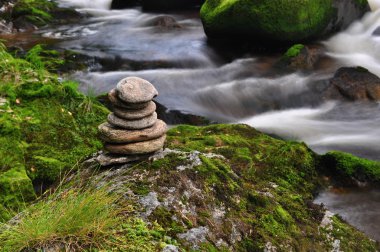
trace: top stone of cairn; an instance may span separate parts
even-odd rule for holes
[[[136,77],[128,77],[123,79],[117,84],[116,89],[119,98],[123,101],[127,103],[143,103],[151,101],[154,97],[158,95],[158,93],[154,86],[149,82],[143,79]]]

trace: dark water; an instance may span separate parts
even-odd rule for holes
[[[74,25],[57,27],[51,30],[42,31],[44,37],[63,40],[55,46],[62,49],[71,49],[108,63],[108,70],[97,65],[92,66],[89,70],[75,73],[72,77],[80,81],[82,91],[99,94],[109,91],[121,79],[128,76],[137,76],[147,79],[155,85],[159,92],[158,101],[169,109],[203,116],[219,122],[246,123],[262,131],[275,134],[288,139],[303,141],[316,151],[321,153],[334,149],[348,151],[360,156],[380,160],[380,103],[367,104],[357,103],[321,102],[316,86],[320,81],[331,77],[338,67],[360,65],[380,76],[380,38],[372,35],[373,31],[380,26],[380,11],[370,13],[362,20],[329,40],[322,42],[327,49],[327,55],[334,62],[308,76],[295,73],[285,75],[267,74],[272,62],[278,59],[278,54],[259,55],[252,53],[240,54],[234,57],[225,57],[224,52],[208,45],[197,13],[185,13],[169,14],[177,23],[171,27],[157,26],[157,20],[168,14],[156,14],[143,13],[138,9],[119,10],[115,11],[107,10],[110,0],[60,0],[62,4],[78,6],[82,12],[93,15]],[[380,226],[379,197],[378,191],[369,192],[355,192],[339,195],[326,192],[319,197],[318,201],[323,202],[333,211],[342,215],[350,222],[378,239],[380,232],[375,227]],[[369,207],[358,210],[356,202]]]
[[[380,222],[379,212],[380,208],[380,189],[371,189],[373,190],[351,191],[347,191],[343,193],[336,193],[329,191],[323,193],[316,199],[316,203],[323,203],[331,212],[338,213],[345,220],[346,220],[360,230],[364,231],[372,238],[380,242],[379,222]]]

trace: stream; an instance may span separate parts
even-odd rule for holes
[[[95,64],[86,71],[78,72],[70,76],[81,83],[80,89],[85,93],[98,94],[108,92],[121,79],[128,76],[137,76],[148,80],[153,83],[159,92],[158,101],[170,110],[177,110],[185,113],[203,116],[213,121],[231,123],[246,123],[264,132],[284,138],[306,142],[315,152],[322,153],[331,150],[341,150],[375,160],[380,160],[380,103],[363,103],[321,102],[314,86],[321,81],[332,77],[335,71],[341,66],[363,66],[380,77],[380,37],[372,34],[380,25],[380,8],[380,1],[371,1],[371,6],[374,11],[369,13],[359,21],[327,40],[320,42],[327,50],[326,56],[330,62],[308,75],[296,73],[267,75],[268,66],[279,58],[280,53],[245,53],[226,57],[223,52],[208,45],[198,14],[194,11],[165,14],[143,12],[139,9],[109,10],[110,0],[60,0],[61,5],[77,7],[79,11],[90,15],[75,25],[65,25],[39,31],[45,38],[60,39],[55,48],[73,50],[90,57],[95,57],[108,65],[107,70]],[[328,208],[375,239],[380,240],[380,210],[380,190],[373,189],[369,191],[350,191],[340,195],[326,190],[315,201],[325,204]],[[157,25],[159,20],[168,15],[176,21],[170,27]]]

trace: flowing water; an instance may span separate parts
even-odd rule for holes
[[[306,142],[311,148],[320,153],[335,149],[347,151],[363,157],[380,160],[380,103],[357,103],[321,102],[318,86],[333,75],[337,68],[344,66],[363,66],[380,77],[380,27],[380,9],[380,1],[370,1],[373,11],[344,31],[321,43],[327,48],[327,56],[334,62],[309,75],[294,73],[284,75],[268,74],[268,64],[279,57],[274,53],[263,56],[249,53],[238,56],[228,57],[208,44],[197,13],[169,13],[178,22],[169,27],[160,26],[158,20],[168,15],[162,14],[143,13],[140,9],[109,10],[110,0],[59,0],[63,5],[76,6],[80,11],[92,15],[77,24],[57,27],[43,31],[43,36],[63,40],[55,46],[62,49],[71,49],[91,57],[96,57],[110,66],[108,70],[95,65],[87,71],[77,72],[72,77],[80,81],[82,92],[94,92],[98,94],[109,91],[121,79],[128,76],[138,76],[146,79],[154,84],[160,93],[158,101],[169,109],[202,116],[219,122],[246,123],[262,131],[287,138]],[[354,200],[361,201],[363,206],[379,208],[380,196],[377,190],[369,192],[356,192],[337,196],[332,193],[323,193],[316,201],[324,203],[349,221],[379,240],[379,232],[373,225],[380,226],[380,213],[372,210],[358,210],[354,208]]]

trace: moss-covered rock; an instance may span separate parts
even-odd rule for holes
[[[280,251],[296,250],[301,251],[315,250],[320,251],[330,251],[336,239],[340,240],[341,250],[352,251],[360,248],[363,251],[376,251],[376,244],[361,233],[334,216],[332,228],[326,228],[320,225],[326,211],[322,207],[312,204],[313,196],[319,186],[318,165],[318,156],[302,143],[282,141],[265,135],[246,125],[217,125],[198,127],[182,125],[171,129],[168,133],[167,147],[164,152],[153,157],[153,160],[130,165],[129,169],[117,169],[97,172],[84,170],[82,177],[97,184],[109,184],[114,192],[127,193],[126,201],[135,209],[134,216],[143,216],[144,221],[158,225],[166,240],[183,250],[218,251],[261,251],[269,246]],[[87,178],[88,174],[95,174],[95,178]],[[353,240],[352,236],[359,237]]]
[[[346,185],[353,185],[357,184],[357,181],[362,182],[368,182],[376,184],[380,182],[380,162],[376,161],[369,160],[357,157],[348,153],[341,152],[337,151],[333,151],[327,153],[321,157],[322,165],[325,173],[332,176],[334,180],[335,180]]]
[[[207,0],[201,8],[201,16],[205,31],[208,37],[213,38],[218,38],[241,37],[258,40],[296,42],[320,37],[342,28],[354,20],[362,16],[368,8],[368,3],[358,3],[354,0],[348,1],[343,1],[345,6],[341,6],[340,1],[330,0],[312,0],[308,1],[298,0],[287,1],[275,0],[256,1],[246,0]],[[345,13],[351,13],[344,19],[340,17],[343,8]],[[352,10],[348,12],[347,8]]]

